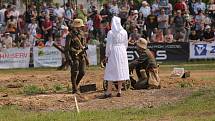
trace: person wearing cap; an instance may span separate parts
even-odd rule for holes
[[[86,59],[86,55],[84,51],[86,45],[84,36],[81,30],[83,26],[84,28],[83,20],[81,19],[74,19],[74,20],[71,26],[73,28],[67,36],[66,39],[65,50],[65,54],[66,60],[70,63],[71,71],[72,92],[74,94],[78,92],[78,85],[83,77],[84,77],[85,73],[85,69],[87,60]]]
[[[205,29],[205,31],[203,35],[203,41],[210,42],[215,41],[215,37],[214,33],[209,25],[207,25]]]
[[[139,58],[133,61],[129,64],[129,68],[131,71],[135,69],[138,77],[139,79],[139,81],[135,83],[133,82],[132,81],[133,85],[132,85],[135,89],[152,88],[160,88],[160,79],[158,75],[158,68],[157,63],[154,56],[151,51],[147,48],[147,44],[148,42],[144,38],[140,38],[136,43],[137,49],[139,56]],[[147,83],[143,83],[143,81],[144,81],[142,77],[141,72],[142,69],[146,69],[145,70],[147,77]]]
[[[127,54],[128,38],[127,31],[122,27],[121,23],[121,19],[118,17],[114,16],[112,19],[111,28],[107,35],[106,52],[105,57],[106,55],[106,61],[105,59],[106,65],[104,76],[104,80],[107,80],[108,82],[108,86],[107,90],[104,95],[104,98],[107,98],[112,97],[112,86],[113,82],[117,82],[118,84],[117,97],[121,97],[121,92],[122,84],[125,80],[129,80],[129,76],[128,59]]]

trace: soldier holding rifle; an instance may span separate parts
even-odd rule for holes
[[[69,34],[67,35],[66,40],[65,50],[65,54],[67,61],[69,61],[71,69],[71,76],[72,88],[72,92],[73,94],[77,93],[78,89],[78,85],[81,80],[85,74],[86,63],[87,65],[88,63],[86,52],[86,48],[87,49],[85,41],[83,31],[80,29],[84,26],[83,21],[84,20],[79,19],[75,19],[73,22],[72,26],[71,26],[72,28]]]

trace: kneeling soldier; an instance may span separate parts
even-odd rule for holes
[[[151,52],[147,47],[147,41],[145,39],[141,38],[136,42],[137,49],[139,56],[139,58],[130,63],[129,66],[130,70],[136,69],[136,72],[139,79],[136,83],[132,82],[133,84],[132,86],[136,89],[152,88],[156,88],[156,89],[160,88],[160,79],[158,75],[158,67],[154,56]],[[144,68],[147,76],[146,83],[143,81],[145,81],[143,77],[144,74],[141,73],[141,69],[142,71]],[[144,72],[143,70],[142,72]]]

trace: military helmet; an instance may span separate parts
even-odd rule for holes
[[[136,44],[137,46],[143,49],[147,49],[147,45],[148,43],[146,39],[142,38],[140,38]]]
[[[81,19],[74,19],[73,24],[72,22],[72,27],[82,27],[86,25],[83,24],[83,20]]]

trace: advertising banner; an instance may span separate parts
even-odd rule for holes
[[[61,66],[62,62],[62,57],[61,52],[54,47],[46,47],[42,48],[34,47],[33,49],[33,53],[34,67],[57,67]]]
[[[30,57],[30,48],[11,48],[9,49],[4,49],[0,51],[0,69],[19,68],[27,68],[29,67]]]
[[[214,59],[215,57],[215,41],[211,43],[203,42],[191,42],[190,45],[190,59]]]
[[[157,61],[187,61],[189,58],[189,43],[151,43],[147,45],[150,50],[154,55]],[[131,61],[138,57],[139,56],[135,46],[129,46],[127,50],[128,56],[129,61]]]

